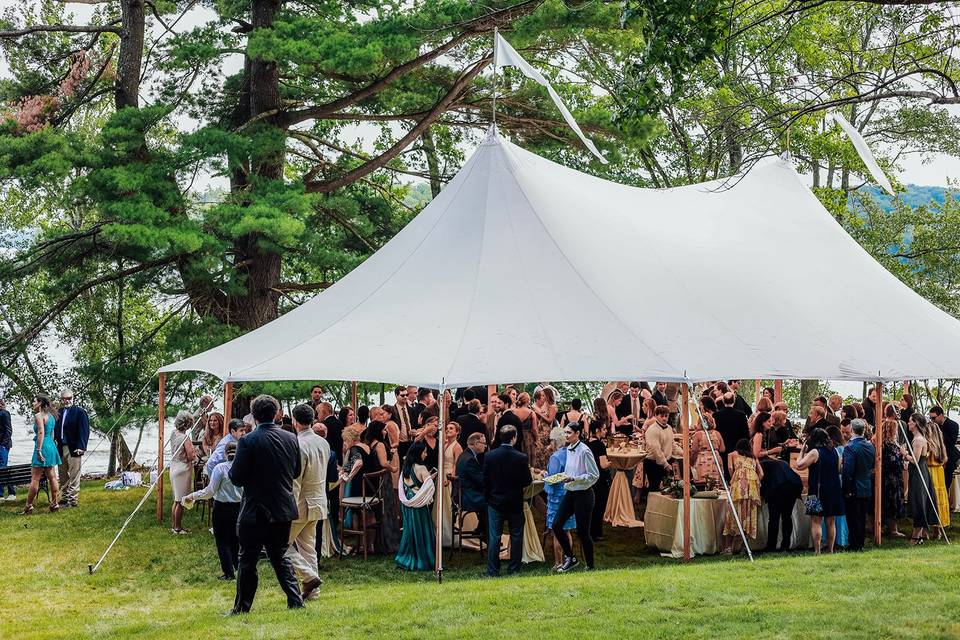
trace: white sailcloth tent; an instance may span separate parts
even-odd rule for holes
[[[520,380],[708,380],[724,378],[796,378],[887,380],[960,377],[960,323],[905,286],[864,251],[825,210],[787,162],[778,159],[756,167],[733,186],[711,183],[662,190],[640,189],[611,182],[566,168],[519,148],[493,130],[446,188],[389,243],[326,291],[278,319],[228,343],[162,368],[162,372],[193,370],[208,372],[226,381],[304,379],[386,381],[450,387]]]

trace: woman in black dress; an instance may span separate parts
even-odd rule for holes
[[[600,541],[603,537],[603,519],[607,504],[611,482],[610,462],[607,456],[607,450],[603,439],[607,436],[607,426],[600,420],[594,419],[590,421],[587,445],[593,455],[599,471],[599,478],[593,487],[595,499],[590,529],[592,541]]]
[[[937,512],[932,500],[933,488],[927,462],[929,453],[927,441],[923,434],[923,430],[926,424],[926,416],[915,412],[908,421],[909,432],[912,437],[909,445],[903,446],[902,451],[909,466],[909,484],[907,512],[913,521],[912,544],[917,545],[923,544],[928,537],[930,528],[937,526],[939,521]]]
[[[826,520],[827,538],[826,545],[827,553],[833,553],[836,534],[835,516],[845,515],[844,501],[840,478],[840,458],[830,438],[825,430],[818,428],[812,432],[797,462],[798,470],[808,469],[808,505],[814,495],[819,499],[819,506],[813,510],[808,506],[807,512],[811,517],[811,530],[814,550],[815,554],[819,554],[822,535],[821,530],[821,521]]]
[[[367,495],[382,488],[383,519],[374,544],[378,553],[395,554],[398,548],[400,539],[399,522],[399,503],[395,487],[392,481],[392,474],[399,470],[398,456],[390,451],[390,447],[386,444],[385,423],[375,420],[370,422],[364,434],[364,442],[369,450],[363,466],[370,465],[370,470],[387,469],[391,472],[384,474],[381,481],[368,483]],[[365,469],[364,473],[372,472]]]
[[[898,530],[897,520],[905,517],[903,472],[905,460],[899,445],[897,444],[899,427],[899,422],[895,419],[886,419],[883,424],[882,475],[882,492],[881,515],[887,526],[887,534],[893,537],[905,537]]]

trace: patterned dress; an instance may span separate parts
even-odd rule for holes
[[[731,496],[745,534],[752,539],[757,538],[757,527],[761,502],[759,477],[756,470],[754,459],[738,455],[734,461],[734,468],[730,483]],[[723,532],[726,535],[738,535],[739,531],[737,527],[736,520],[732,512],[728,512]]]
[[[883,448],[882,475],[882,515],[884,519],[894,518],[899,520],[905,517],[903,474],[904,460],[901,450],[895,442],[885,442]]]

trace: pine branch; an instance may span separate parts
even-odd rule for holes
[[[112,26],[119,23],[119,21],[115,21],[107,25],[102,26],[94,25],[66,25],[62,24],[46,25],[36,25],[13,30],[0,31],[0,38],[6,38],[10,39],[41,32],[72,33],[113,33],[120,34],[122,29],[118,26]]]

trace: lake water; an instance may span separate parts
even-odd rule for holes
[[[31,462],[34,448],[32,418],[15,415],[11,417],[13,424],[13,447],[10,453],[9,464],[22,464]],[[88,450],[84,457],[82,468],[83,474],[104,474],[107,470],[110,446],[109,441],[99,434],[92,432],[88,445]],[[149,466],[155,462],[157,450],[158,422],[152,422],[145,426],[142,439],[135,457],[138,464]],[[125,441],[132,452],[135,447],[139,430],[131,429],[124,433]],[[168,430],[172,427],[168,423]]]

